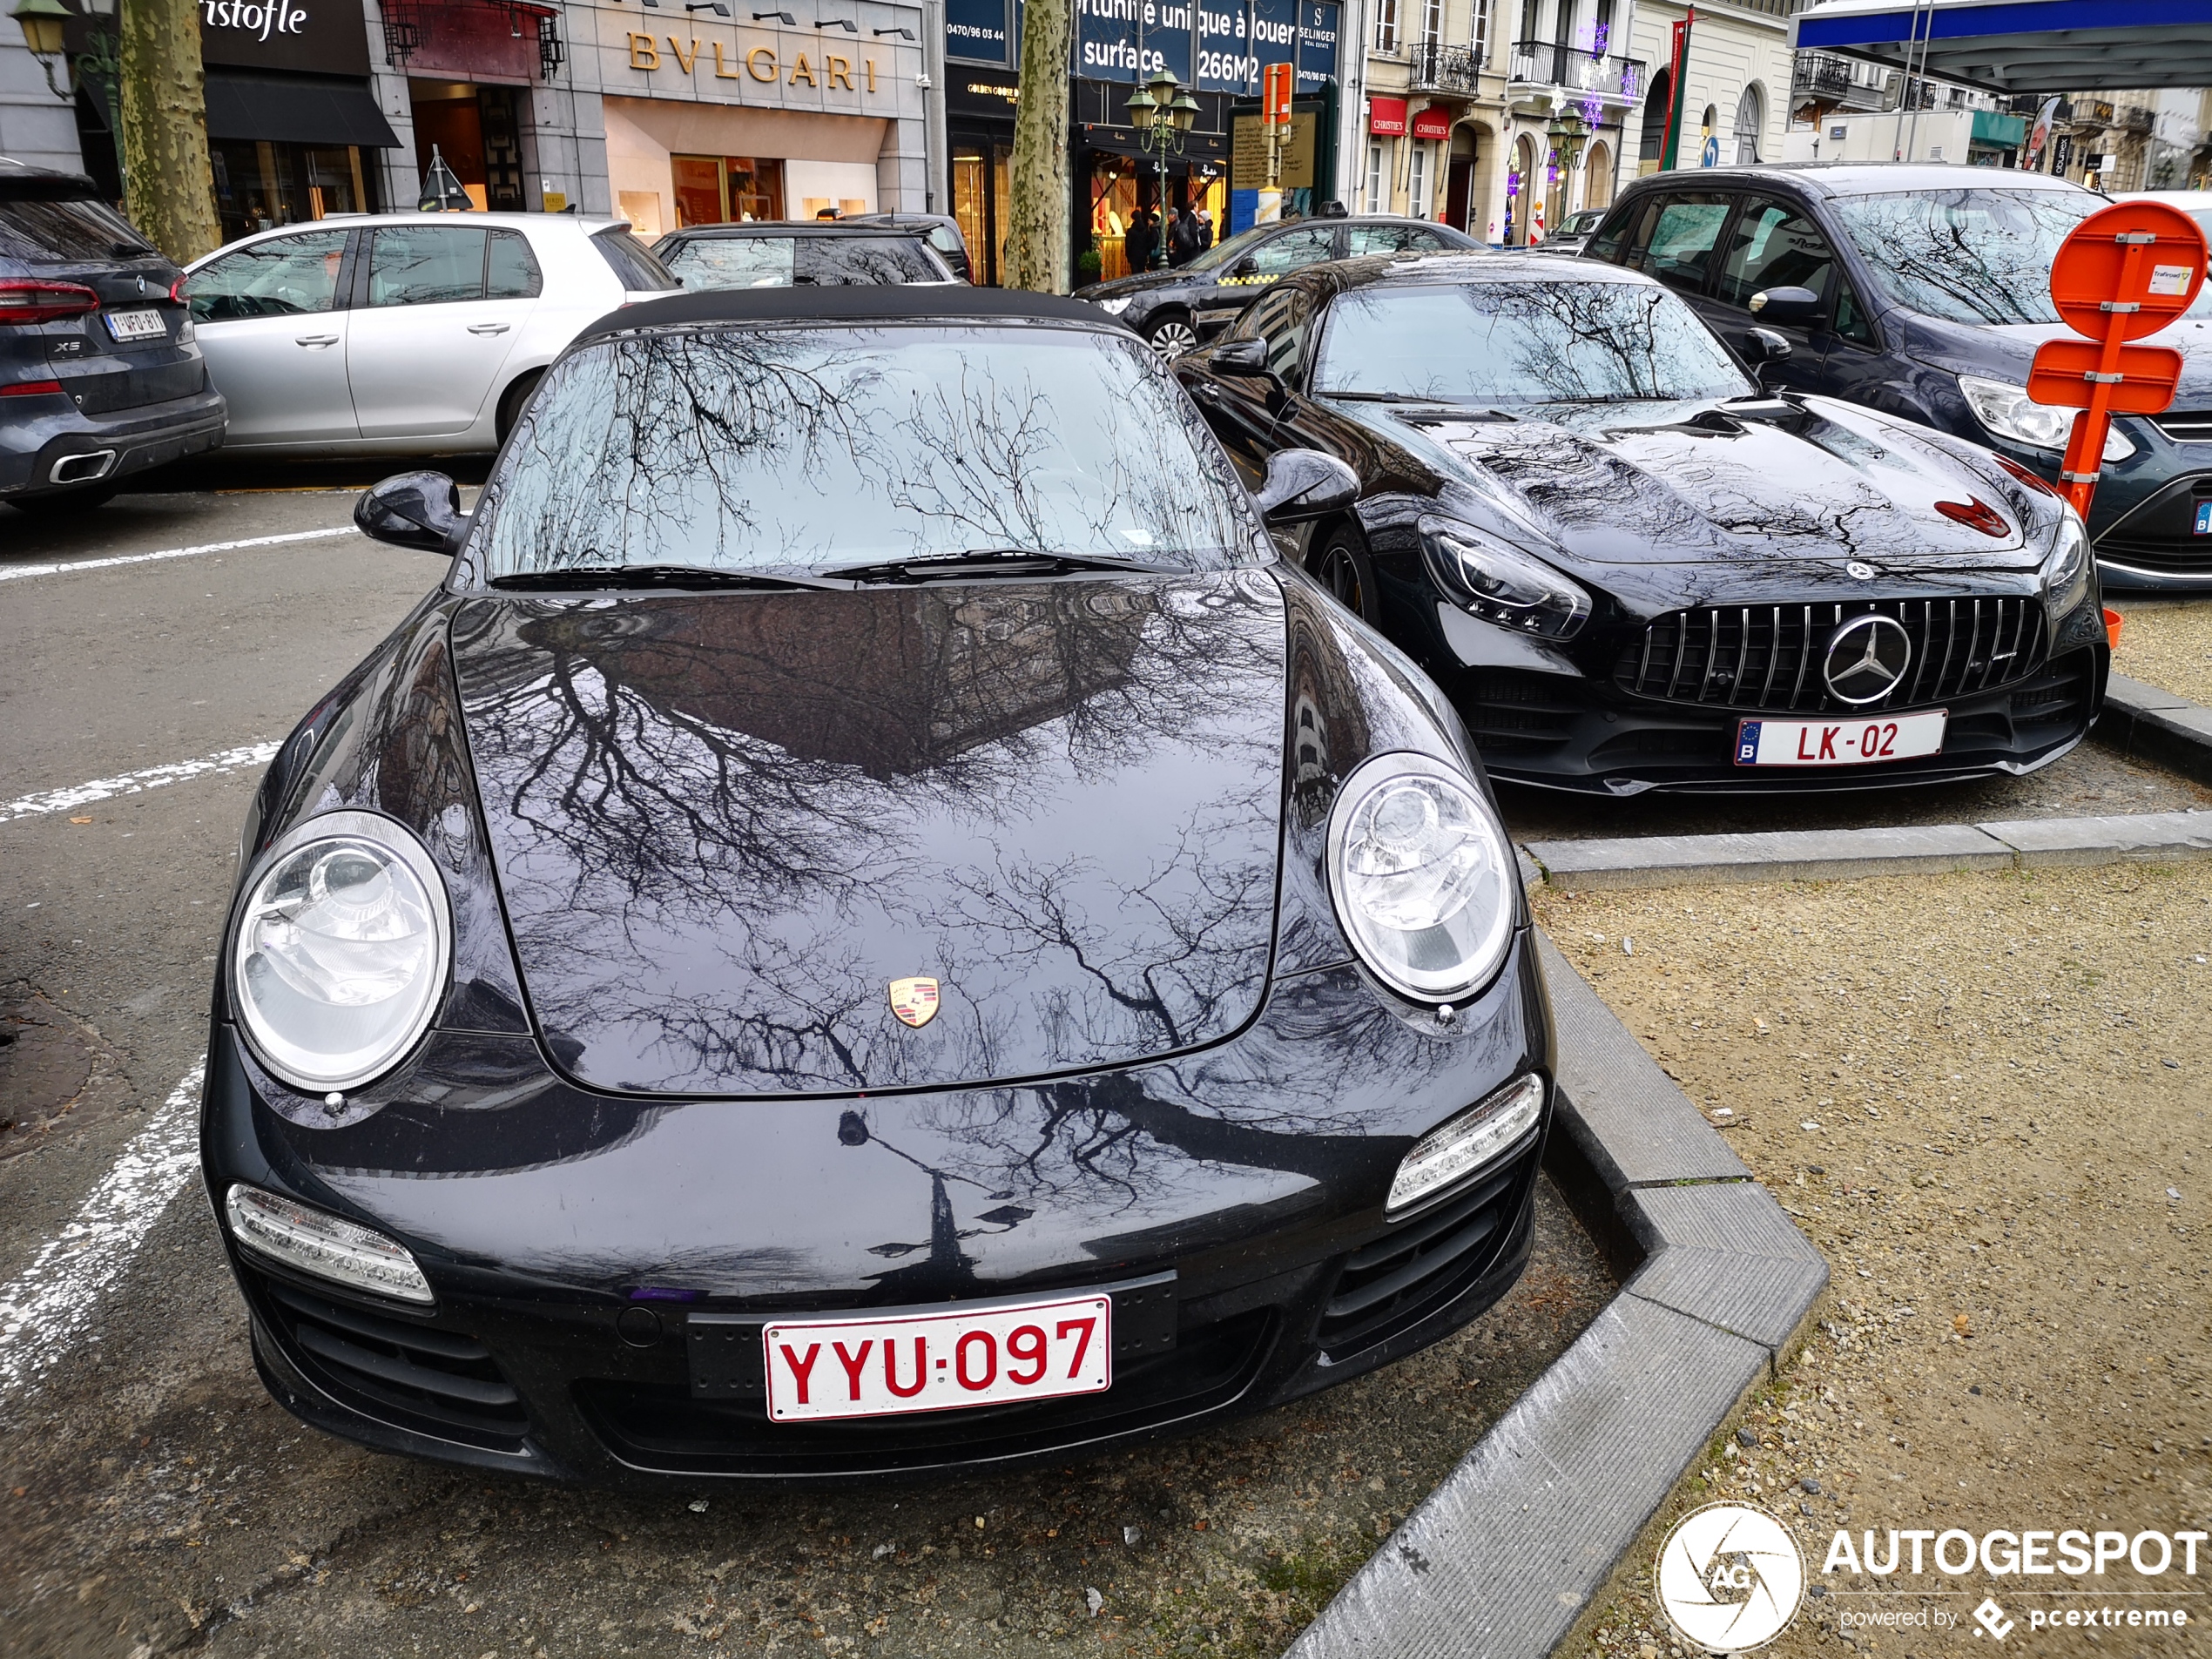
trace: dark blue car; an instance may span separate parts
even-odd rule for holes
[[[26,511],[89,508],[106,501],[130,474],[219,445],[226,429],[226,402],[209,381],[187,307],[173,295],[182,273],[101,199],[90,179],[0,160],[0,501]]]
[[[1678,291],[1731,346],[1757,359],[1750,330],[1768,327],[1790,341],[1790,355],[1764,366],[1768,383],[1858,401],[1981,443],[2054,482],[2074,412],[2030,402],[2024,390],[2032,358],[2044,340],[2070,334],[2051,305],[2047,278],[2055,251],[2075,223],[2106,199],[2061,179],[1979,167],[1865,163],[1686,170],[1648,177],[1627,187],[1584,254],[1644,272]],[[2174,406],[2162,415],[2115,419],[2089,522],[2107,589],[2212,588],[2212,285],[2187,315],[2157,338],[2182,350],[2187,365]]]

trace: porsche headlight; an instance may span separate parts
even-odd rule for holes
[[[2069,509],[2063,512],[2052,549],[2042,570],[2043,594],[2048,612],[2054,622],[2072,611],[2086,595],[2092,563],[2087,536],[2079,516]]]
[[[381,1075],[418,1041],[436,1013],[451,955],[451,919],[445,886],[425,849],[402,826],[377,814],[346,810],[311,819],[284,837],[266,857],[240,907],[233,952],[232,984],[240,1022],[256,1054],[280,1078],[305,1091],[343,1090]]]
[[[1958,377],[1960,388],[1977,420],[1992,434],[2036,448],[2064,451],[2073,429],[2075,409],[2034,402],[2021,386],[1963,374]],[[2109,428],[2101,460],[2114,462],[2134,453],[2133,442],[2115,427]]]
[[[411,1253],[398,1242],[368,1228],[275,1194],[240,1184],[229,1188],[224,1211],[234,1238],[241,1247],[290,1268],[352,1288],[421,1305],[434,1305],[435,1294]]]
[[[1096,300],[1092,302],[1100,309],[1109,314],[1118,316],[1133,303],[1134,295],[1125,295]]]
[[[1460,594],[1463,605],[1478,617],[1518,631],[1550,638],[1567,639],[1577,633],[1592,610],[1588,593],[1577,583],[1539,562],[1497,544],[1467,526],[1443,518],[1422,517],[1417,526],[1425,552],[1440,570],[1447,590]]]
[[[1464,1183],[1532,1132],[1541,1121],[1545,1095],[1544,1078],[1533,1073],[1521,1076],[1477,1105],[1460,1113],[1421,1138],[1401,1162],[1385,1204],[1385,1219],[1394,1221],[1440,1194]]]
[[[1407,998],[1434,1004],[1455,1001],[1487,983],[1504,957],[1514,926],[1515,863],[1491,807],[1460,772],[1425,755],[1399,752],[1374,757],[1359,766],[1342,786],[1332,808],[1328,837],[1329,876],[1339,916],[1361,960],[1379,979]]]

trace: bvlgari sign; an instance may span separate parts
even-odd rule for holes
[[[362,77],[369,73],[366,25],[359,0],[348,4],[342,0],[201,0],[202,58],[212,64]]]

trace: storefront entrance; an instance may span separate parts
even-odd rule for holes
[[[419,170],[427,176],[434,149],[459,180],[478,210],[520,212],[527,208],[515,89],[505,85],[411,78],[408,84]]]

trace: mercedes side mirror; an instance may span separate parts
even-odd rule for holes
[[[1754,293],[1748,307],[1758,321],[1789,326],[1801,326],[1814,321],[1823,306],[1821,297],[1810,288],[1794,286],[1783,286]]]
[[[353,514],[356,527],[370,538],[413,550],[452,554],[457,548],[458,532],[466,528],[468,519],[462,510],[458,487],[449,476],[435,471],[423,470],[398,474],[379,482],[361,496]]]
[[[1251,377],[1264,377],[1270,374],[1266,354],[1266,341],[1259,337],[1226,341],[1214,349],[1209,360],[1211,365],[1217,373],[1227,375]]]
[[[1255,497],[1265,522],[1271,528],[1315,520],[1351,505],[1359,497],[1359,482],[1356,473],[1345,463],[1320,451],[1305,448],[1281,450],[1270,458],[1263,482]]]
[[[1743,354],[1762,391],[1771,390],[1768,384],[1769,372],[1791,356],[1792,352],[1791,343],[1780,334],[1766,327],[1752,327],[1743,335]]]

